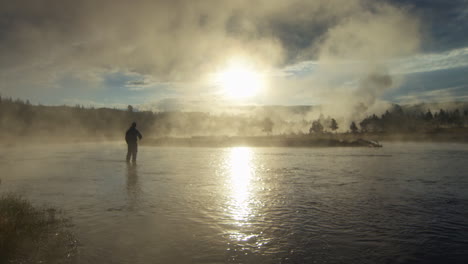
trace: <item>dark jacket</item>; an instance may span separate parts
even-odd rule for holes
[[[130,127],[127,131],[125,137],[125,141],[126,139],[127,144],[136,144],[137,142],[137,138],[142,139],[142,136],[140,132],[134,127]]]

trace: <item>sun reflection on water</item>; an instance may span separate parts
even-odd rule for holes
[[[237,225],[243,225],[248,219],[251,212],[250,202],[251,196],[251,181],[254,175],[254,171],[252,161],[252,150],[247,147],[239,147],[231,149],[227,160],[228,164],[229,185],[231,196],[230,207],[233,219],[237,220]]]
[[[241,252],[244,254],[258,252],[265,247],[269,240],[259,228],[259,216],[261,204],[257,186],[258,181],[256,173],[260,165],[254,151],[248,147],[238,147],[229,149],[224,160],[225,180],[226,194],[229,194],[226,207],[230,222],[230,227],[227,232],[230,241],[227,248],[234,258]]]

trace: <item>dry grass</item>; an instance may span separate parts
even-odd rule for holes
[[[15,195],[5,195],[0,198],[0,263],[73,263],[76,259],[77,247],[77,243],[69,231],[66,230],[68,220],[56,215],[59,215],[55,209],[39,209],[34,207],[27,201]]]

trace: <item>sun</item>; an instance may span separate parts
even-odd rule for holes
[[[229,63],[227,67],[215,75],[215,84],[221,88],[221,93],[225,96],[232,99],[245,99],[253,97],[258,94],[263,87],[263,78],[261,74],[250,65],[244,62],[237,61]]]

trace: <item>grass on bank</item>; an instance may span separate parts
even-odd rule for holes
[[[18,196],[9,194],[0,197],[0,263],[71,263],[75,261],[77,250],[77,242],[66,228],[67,221],[59,215],[55,209],[46,209],[33,207],[30,202]]]

